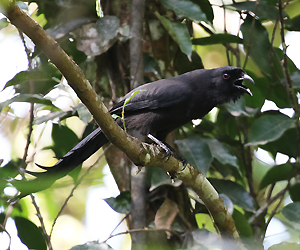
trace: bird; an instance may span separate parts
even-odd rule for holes
[[[110,114],[114,116],[117,123],[123,128],[125,123],[126,130],[129,134],[144,142],[149,142],[153,141],[157,143],[167,151],[169,147],[165,142],[167,135],[177,128],[184,125],[194,119],[200,119],[208,113],[215,107],[231,101],[235,101],[245,94],[252,96],[251,91],[243,83],[244,79],[254,83],[254,80],[241,68],[230,66],[209,69],[198,69],[181,75],[144,84],[134,89],[128,93],[116,104],[109,110]],[[59,178],[64,176],[74,169],[93,154],[105,144],[109,142],[99,126],[74,147],[64,156],[58,160],[54,166],[48,167],[36,165],[46,171],[38,172],[24,171],[38,178],[44,176],[54,174]],[[125,119],[122,122],[122,111]]]

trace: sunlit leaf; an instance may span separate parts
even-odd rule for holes
[[[287,130],[295,126],[295,121],[291,118],[278,112],[277,114],[266,114],[260,117],[252,123],[252,124],[249,130],[248,137],[248,143],[245,145],[263,145],[269,142],[274,141],[282,136],[283,133]]]
[[[43,97],[43,96],[36,94],[20,94],[4,102],[0,103],[0,111],[5,107],[11,104],[11,103],[18,102],[36,103],[52,106],[52,107],[56,108],[52,103],[52,101]]]
[[[291,178],[292,177],[293,169],[292,165],[290,164],[284,164],[282,165],[277,165],[268,170],[268,171],[263,178],[259,186],[260,190],[266,187],[270,184],[275,183],[278,181],[287,180]]]
[[[294,202],[296,203],[291,203],[286,206],[282,209],[282,213],[286,219],[287,219],[292,223],[300,224],[300,202]]]

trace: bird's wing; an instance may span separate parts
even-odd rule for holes
[[[152,110],[174,106],[183,102],[187,100],[188,94],[186,93],[190,91],[184,83],[180,81],[170,80],[165,79],[163,80],[143,85],[134,90],[129,93],[118,103],[110,110],[110,113],[113,114],[121,115],[125,101],[128,97],[130,100],[125,104],[124,110],[128,113],[129,112],[148,109],[148,110]],[[131,99],[130,98],[134,93],[136,93]]]

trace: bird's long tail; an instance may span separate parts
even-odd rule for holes
[[[37,166],[47,171],[41,172],[33,172],[26,170],[23,171],[30,174],[38,178],[27,180],[19,180],[15,179],[10,181],[11,184],[17,188],[20,192],[17,196],[10,200],[10,202],[14,202],[18,200],[23,197],[27,196],[28,194],[38,192],[45,189],[49,188],[56,180],[65,176],[73,170],[84,161],[97,151],[101,147],[109,141],[99,127],[94,131],[81,141],[64,156],[52,167],[48,167],[42,166],[37,164]]]
[[[39,167],[47,171],[45,172],[33,172],[25,170],[28,173],[34,176],[38,177],[47,173],[56,175],[56,178],[60,178],[64,176],[70,172],[74,169],[93,154],[101,147],[108,142],[108,140],[103,133],[99,127],[81,141],[64,156],[61,158],[59,160],[55,165],[51,167],[47,167],[36,164]]]

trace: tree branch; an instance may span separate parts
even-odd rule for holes
[[[111,142],[116,145],[138,166],[144,166],[155,165],[164,169],[165,171],[177,174],[178,178],[182,180],[185,185],[191,187],[199,196],[210,212],[216,225],[224,236],[237,240],[237,244],[239,244],[239,235],[236,229],[234,221],[228,212],[222,200],[211,184],[208,181],[200,172],[189,165],[186,166],[185,170],[178,173],[183,167],[182,163],[172,156],[166,162],[164,152],[160,151],[159,147],[140,142],[136,139],[130,136],[117,125],[95,91],[93,89],[81,70],[68,56],[60,47],[54,39],[45,33],[43,29],[14,3],[12,3],[7,0],[0,0],[3,9],[10,22],[24,32],[48,57],[51,61],[61,72],[82,101],[93,115],[104,133]]]

